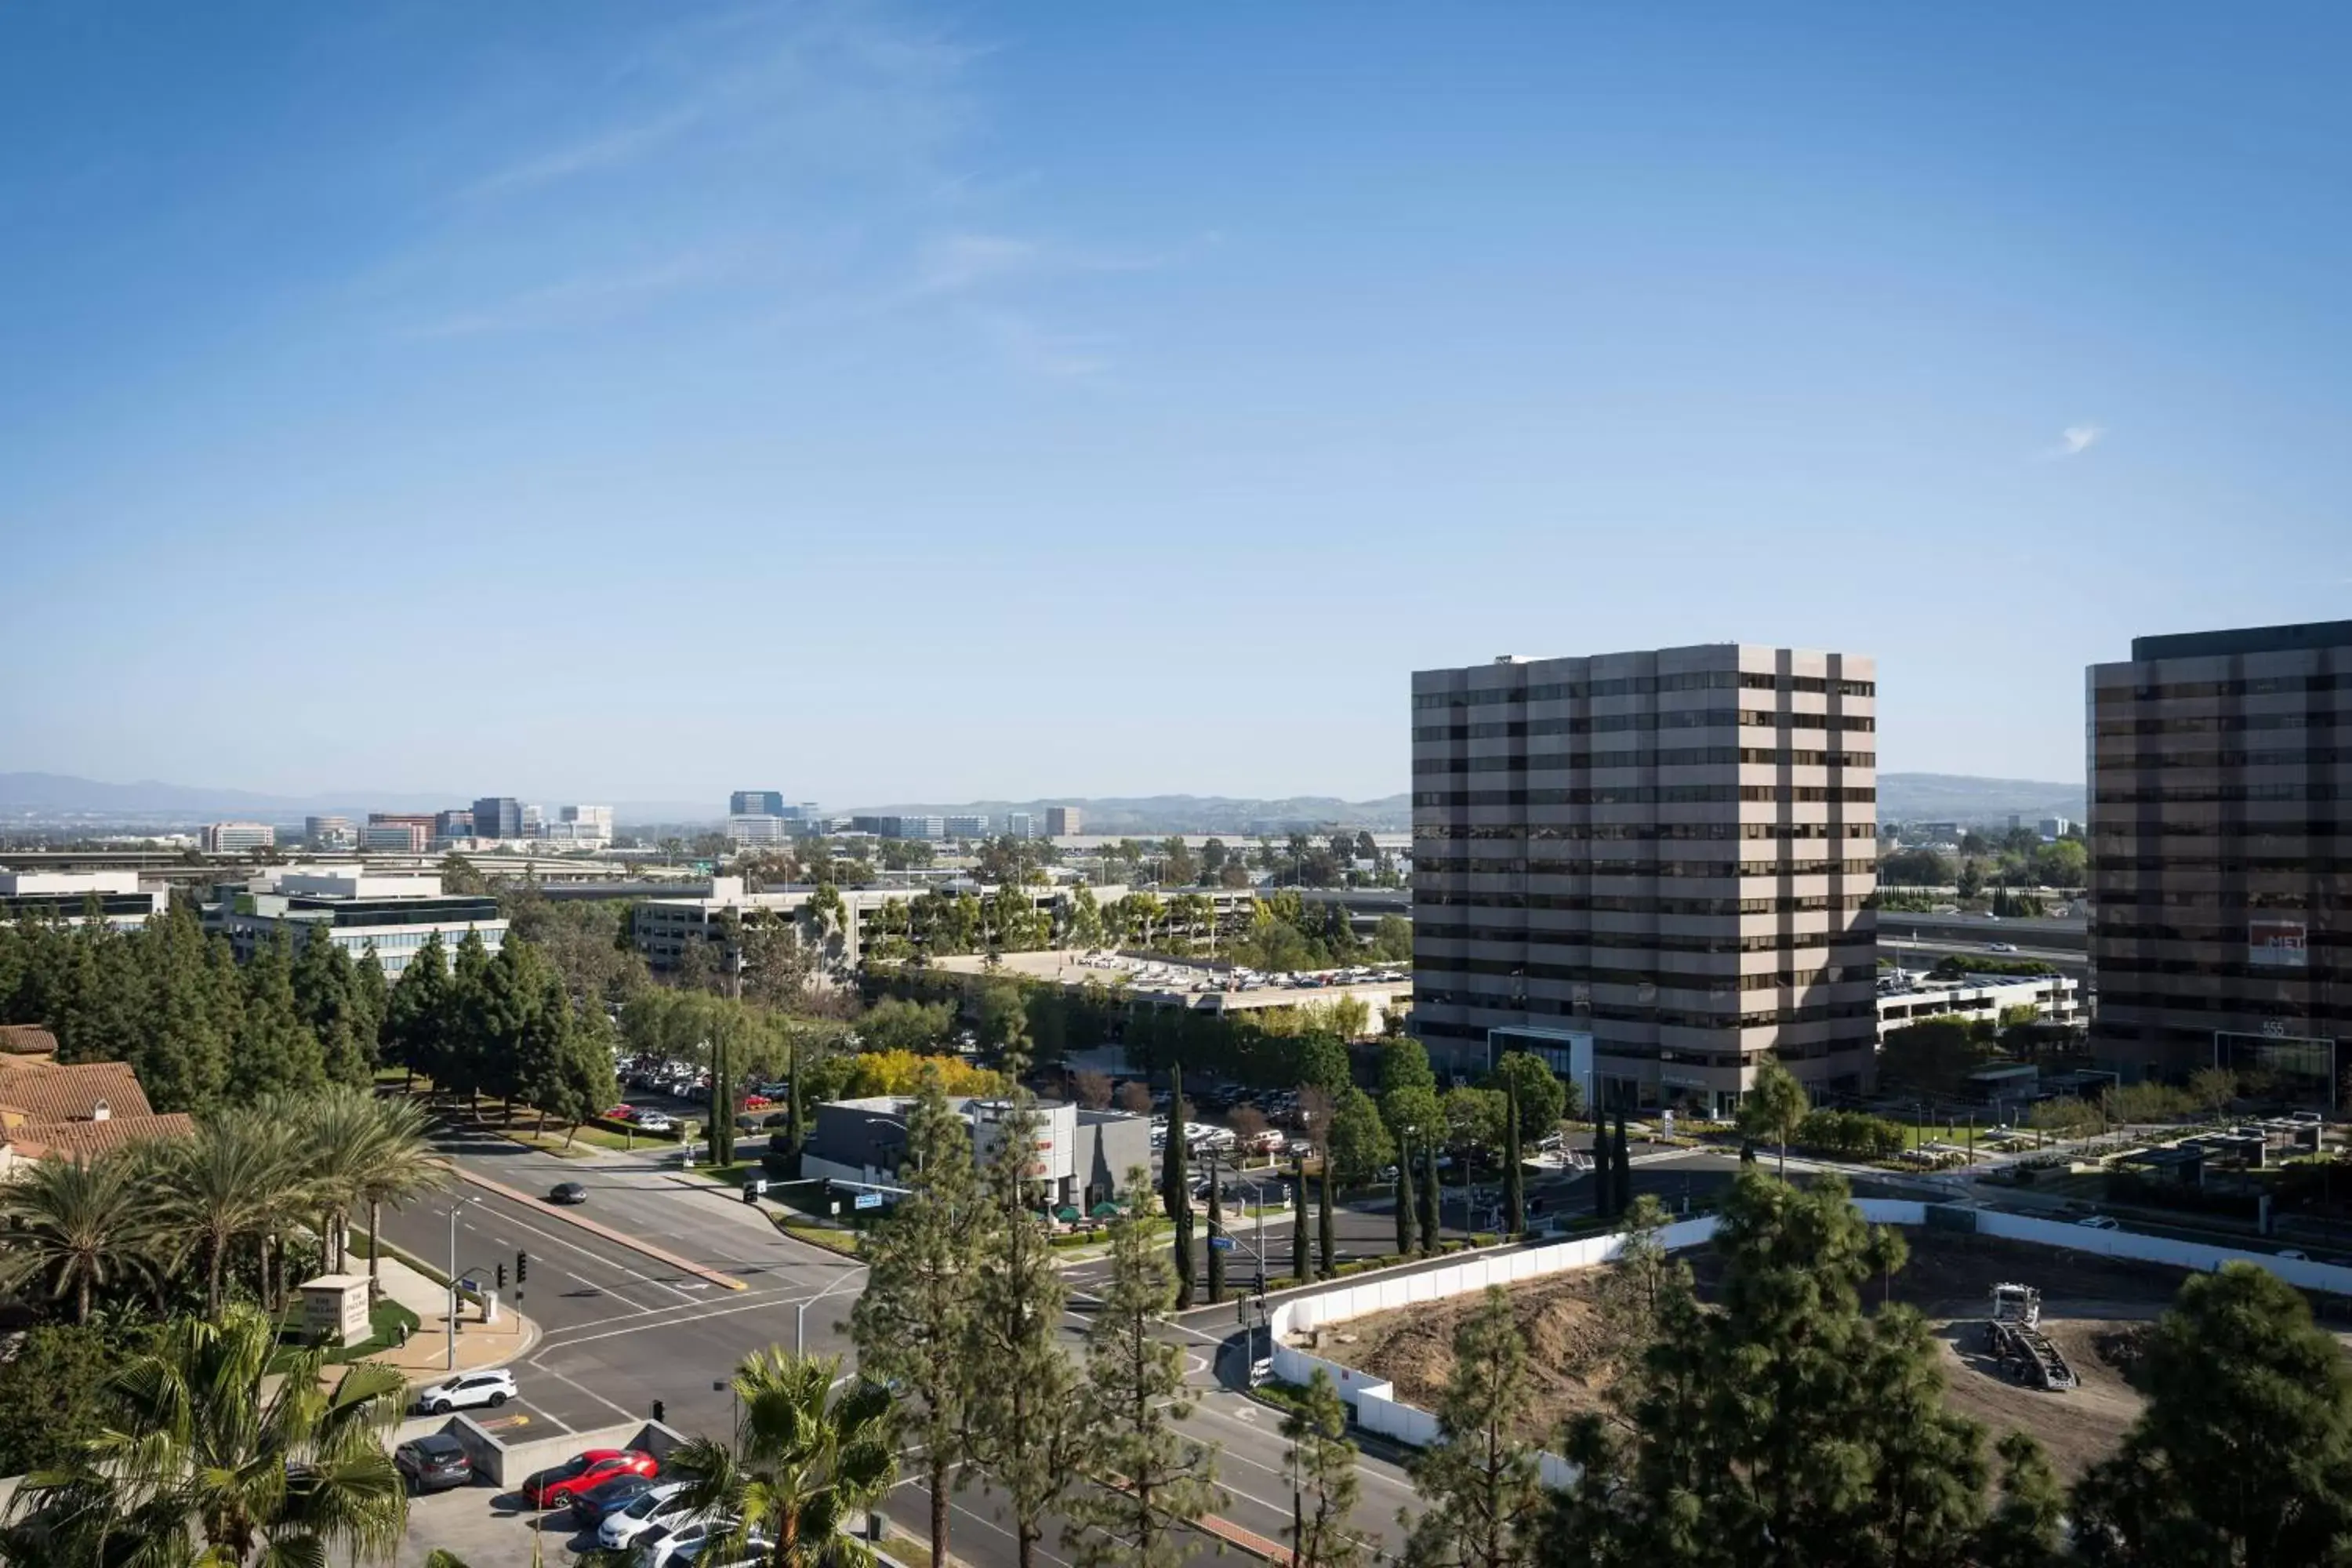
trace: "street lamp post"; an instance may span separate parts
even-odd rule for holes
[[[796,1358],[803,1354],[805,1316],[808,1309],[818,1301],[836,1293],[855,1276],[866,1272],[866,1266],[860,1265],[845,1273],[841,1280],[799,1303],[796,1311],[793,1352]]]
[[[458,1215],[464,1206],[479,1200],[467,1198],[452,1204],[446,1212],[449,1224],[447,1279],[448,1306],[445,1322],[446,1345],[446,1370],[455,1371],[458,1298],[457,1256],[457,1230]]]

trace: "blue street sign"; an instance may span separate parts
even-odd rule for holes
[[[860,1210],[881,1208],[883,1203],[883,1195],[876,1192],[861,1192],[856,1195],[854,1207]]]
[[[1208,1246],[1213,1249],[1220,1251],[1228,1251],[1233,1249],[1235,1244],[1233,1238],[1226,1236],[1213,1236],[1208,1238]]]

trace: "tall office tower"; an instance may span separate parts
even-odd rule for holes
[[[512,839],[521,836],[522,815],[520,802],[515,797],[481,797],[475,801],[472,810],[473,837],[488,839]]]
[[[1078,835],[1084,833],[1082,808],[1072,806],[1051,806],[1045,812],[1047,836],[1054,837]]]
[[[2352,793],[2352,621],[2134,638],[2130,660],[2088,669],[2092,925],[2089,946],[2098,999],[2091,1042],[2095,1061],[2131,1076],[2179,1077],[2214,1064],[2262,1074],[2271,1089],[2310,1106],[2337,1104],[2352,1054],[2352,834],[2342,804]]]
[[[520,837],[544,837],[546,823],[544,808],[539,805],[525,804],[520,808]]]
[[[735,791],[730,796],[729,816],[759,816],[781,817],[787,815],[784,800],[781,791]]]
[[[353,847],[356,842],[355,824],[349,817],[339,816],[311,816],[305,818],[304,839],[309,847],[323,849],[338,849]]]
[[[1769,1053],[1817,1091],[1862,1093],[1872,1078],[1875,1038],[1874,917],[1865,906],[1875,888],[1874,663],[1863,657],[1738,645],[1713,645],[1592,657],[1496,662],[1412,675],[1415,991],[1412,1027],[1442,1070],[1482,1071],[1501,1049],[1531,1049],[1603,1108],[1682,1107],[1716,1115],[1733,1110]]]
[[[1033,814],[1021,812],[1007,813],[1004,821],[1004,832],[1018,840],[1026,840],[1035,837],[1035,819]]]
[[[434,816],[432,837],[436,838],[465,838],[477,837],[477,817],[472,808],[453,808],[437,812]]]

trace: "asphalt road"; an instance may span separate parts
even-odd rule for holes
[[[747,1290],[732,1291],[568,1223],[569,1210],[502,1197],[470,1185],[383,1216],[386,1237],[405,1250],[447,1268],[454,1201],[457,1271],[490,1280],[499,1263],[509,1269],[507,1298],[541,1327],[541,1340],[513,1366],[522,1398],[477,1418],[512,1436],[581,1430],[647,1416],[660,1399],[667,1425],[688,1431],[727,1432],[735,1414],[726,1383],[744,1355],[774,1343],[790,1348],[803,1321],[808,1350],[855,1360],[842,1325],[864,1273],[854,1262],[785,1236],[731,1190],[666,1171],[659,1153],[565,1160],[477,1131],[449,1131],[439,1142],[465,1168],[527,1194],[542,1194],[557,1181],[581,1181],[589,1191],[579,1215],[745,1281]],[[1234,1309],[1225,1307],[1165,1331],[1184,1348],[1193,1414],[1181,1424],[1190,1436],[1220,1448],[1221,1517],[1277,1541],[1289,1525],[1289,1488],[1278,1415],[1232,1391],[1246,1377]],[[1010,1568],[1015,1553],[998,1498],[976,1479],[951,1497],[955,1554],[980,1568]],[[1367,1458],[1356,1526],[1393,1551],[1401,1537],[1392,1517],[1413,1495],[1397,1467]],[[1394,1246],[1390,1216],[1342,1209],[1338,1228],[1350,1255],[1376,1255]],[[1066,1348],[1079,1355],[1099,1264],[1072,1268],[1073,1310],[1062,1324]],[[928,1501],[919,1482],[905,1482],[890,1494],[888,1514],[917,1535],[928,1535]],[[1287,1215],[1265,1232],[1282,1253],[1272,1272],[1288,1268]],[[1056,1521],[1040,1554],[1050,1565],[1065,1563]],[[530,1253],[529,1279],[514,1284],[516,1253]],[[1215,1546],[1202,1536],[1193,1555],[1205,1561]]]

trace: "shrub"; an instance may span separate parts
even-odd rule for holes
[[[1889,1120],[1857,1111],[1828,1110],[1809,1112],[1799,1125],[1792,1142],[1798,1146],[1815,1152],[1853,1159],[1890,1159],[1905,1148],[1904,1128]]]

